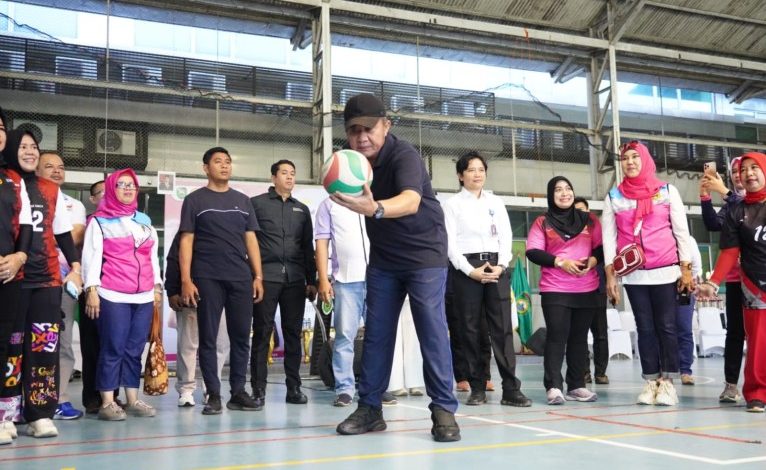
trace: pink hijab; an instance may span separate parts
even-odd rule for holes
[[[637,201],[637,208],[635,216],[636,225],[645,216],[653,212],[652,197],[658,192],[661,187],[668,184],[656,177],[656,166],[646,146],[638,141],[633,141],[623,146],[620,156],[624,155],[629,150],[635,150],[639,155],[641,162],[641,169],[639,175],[631,178],[626,176],[618,187],[621,193],[628,198]]]
[[[129,204],[125,204],[119,201],[116,194],[116,185],[120,177],[124,175],[130,175],[136,186],[135,192],[138,193],[139,186],[137,177],[135,173],[131,168],[126,169],[118,170],[108,176],[105,182],[104,191],[104,196],[93,215],[95,217],[99,217],[112,218],[133,215],[137,209],[137,197]]]

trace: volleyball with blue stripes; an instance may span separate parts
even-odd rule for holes
[[[322,183],[328,193],[333,194],[337,192],[352,196],[358,196],[362,194],[364,184],[371,184],[373,176],[372,168],[365,156],[358,152],[350,149],[336,151],[324,164],[322,170]]]

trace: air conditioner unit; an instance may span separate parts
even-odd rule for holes
[[[339,105],[344,106],[348,100],[354,96],[361,94],[370,94],[369,91],[350,89],[345,88],[340,90],[339,99]]]
[[[447,101],[442,103],[442,114],[447,115],[469,117],[475,117],[475,103],[471,101],[457,100],[452,101]]]
[[[23,72],[25,69],[25,56],[24,52],[16,51],[0,50],[0,69],[7,71],[18,72]]]
[[[190,71],[188,74],[188,88],[193,89],[208,90],[217,92],[226,93],[226,75]]]
[[[104,129],[98,129],[96,132],[96,152],[100,154],[107,153],[128,156],[136,156],[136,133],[131,131]]]
[[[55,60],[56,70],[56,75],[74,77],[95,80],[98,78],[97,68],[97,64],[96,60],[75,58],[62,56],[57,56]]]
[[[13,123],[14,128],[29,131],[34,135],[38,142],[38,146],[40,150],[58,151],[58,139],[57,122],[47,122],[22,119],[15,119]]]
[[[407,95],[392,95],[390,99],[390,108],[396,112],[402,111],[407,112],[422,113],[425,103],[423,97]]]
[[[292,100],[313,101],[313,89],[311,84],[287,82],[285,92],[285,99]]]
[[[162,73],[162,68],[142,65],[124,64],[121,65],[122,73],[122,81],[126,83],[134,83],[152,86],[163,86]]]

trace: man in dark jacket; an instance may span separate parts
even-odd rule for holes
[[[301,355],[301,335],[305,298],[313,301],[316,295],[314,261],[313,230],[310,212],[307,206],[294,199],[291,194],[295,183],[295,166],[290,160],[281,160],[271,165],[272,185],[267,192],[251,199],[260,228],[256,233],[261,252],[265,295],[263,302],[253,305],[253,333],[251,353],[251,377],[254,399],[264,400],[267,376],[267,359],[270,337],[274,328],[274,321],[277,304],[280,308],[281,324],[284,341],[284,364],[287,388],[286,403],[305,404],[308,398],[300,390],[301,381],[299,374]]]

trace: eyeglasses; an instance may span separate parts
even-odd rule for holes
[[[116,188],[126,190],[132,190],[136,189],[136,185],[135,184],[131,182],[127,183],[123,182],[117,182],[116,184]]]

